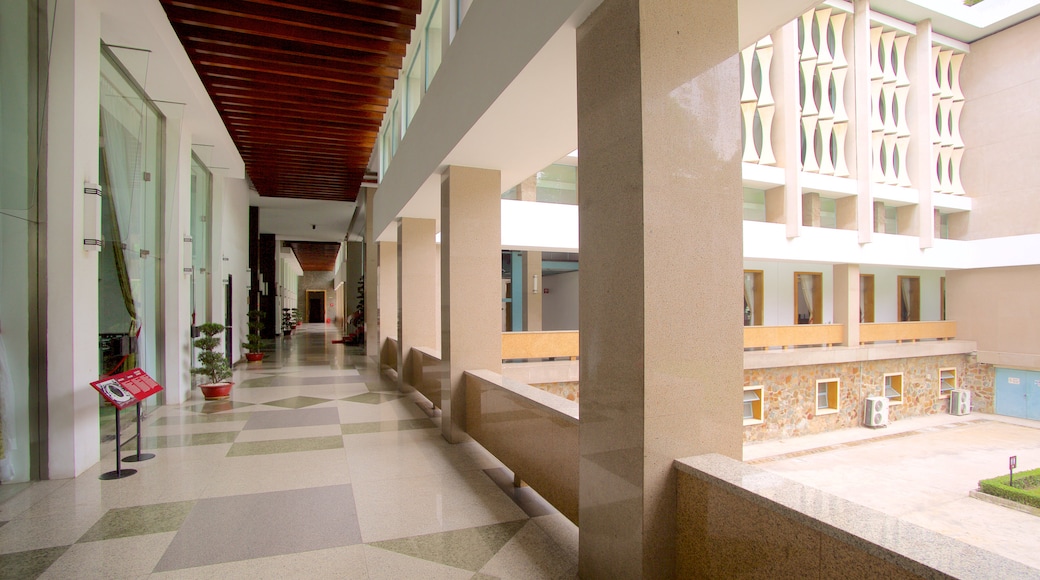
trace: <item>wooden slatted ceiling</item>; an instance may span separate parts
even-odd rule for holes
[[[177,34],[244,159],[248,175],[260,195],[321,200],[355,201],[368,164],[422,1],[415,0],[160,0]]]
[[[340,243],[316,242],[304,242],[296,241],[287,243],[292,249],[298,260],[303,271],[333,271],[340,248]]]

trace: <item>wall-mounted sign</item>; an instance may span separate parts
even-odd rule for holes
[[[1010,384],[1017,385],[1021,383],[1021,379],[1018,377],[1008,377],[1008,384]]]

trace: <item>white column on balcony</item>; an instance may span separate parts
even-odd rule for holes
[[[858,264],[834,264],[833,269],[833,310],[835,323],[844,325],[844,331],[843,346],[858,346],[860,330],[860,272]]]
[[[661,578],[674,576],[676,561],[676,481],[673,462],[676,458],[713,452],[740,458],[742,437],[739,413],[743,375],[742,308],[742,233],[741,130],[736,105],[739,101],[737,3],[732,0],[709,0],[693,4],[685,0],[605,0],[577,30],[578,146],[581,155],[580,242],[582,258],[579,298],[581,398],[579,575],[584,578]]]
[[[933,247],[934,233],[934,207],[932,191],[932,176],[935,171],[932,154],[931,136],[934,130],[934,117],[932,113],[932,81],[935,71],[932,65],[932,31],[930,19],[917,23],[917,35],[910,40],[907,58],[907,71],[910,78],[910,89],[907,116],[910,125],[911,143],[908,153],[909,175],[912,185],[917,190],[919,199],[915,210],[905,218],[914,221],[912,230],[908,227],[908,233],[917,233],[921,249]]]
[[[855,105],[851,123],[854,136],[855,176],[858,186],[857,199],[859,243],[871,243],[874,231],[871,170],[872,158],[871,107],[871,72],[869,0],[855,0],[854,7],[853,28],[854,44],[852,66],[854,77],[854,97]]]
[[[801,155],[800,151],[799,70],[797,28],[797,21],[792,21],[774,33],[774,55],[771,76],[773,87],[773,94],[777,95],[774,133],[780,136],[778,145],[775,149],[777,165],[784,169],[785,185],[766,191],[767,222],[785,223],[787,238],[800,236],[802,223]]]
[[[435,291],[437,259],[436,234],[436,221],[432,219],[408,218],[398,218],[397,266],[398,272],[397,299],[398,309],[398,324],[397,328],[398,348],[397,370],[400,384],[406,384],[412,376],[409,353],[413,347],[436,348],[437,336]],[[430,401],[436,406],[440,406],[442,401]]]

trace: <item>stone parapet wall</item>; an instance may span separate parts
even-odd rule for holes
[[[949,395],[939,395],[939,368],[957,368],[957,388],[970,390],[972,394],[972,407],[974,411],[993,413],[995,370],[991,365],[978,363],[974,354],[954,354],[938,356],[859,361],[853,362],[744,370],[744,386],[762,385],[764,401],[762,423],[744,426],[744,442],[760,441],[799,436],[859,426],[862,422],[864,402],[867,397],[883,395],[884,375],[890,373],[903,373],[903,403],[890,406],[889,422],[910,417],[949,412]],[[816,415],[816,380],[832,378],[840,379],[839,412]]]

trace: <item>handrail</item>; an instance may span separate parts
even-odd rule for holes
[[[755,348],[781,347],[785,349],[792,346],[834,345],[839,344],[844,340],[844,324],[808,324],[804,325],[780,326],[744,326],[744,349]]]
[[[925,339],[948,340],[956,337],[956,321],[934,321],[918,322],[875,323],[860,323],[860,343],[867,343],[889,341],[916,341]]]
[[[535,331],[531,332],[508,332],[502,334],[502,360],[523,359],[543,359],[561,357],[577,358],[579,354],[579,331]]]

